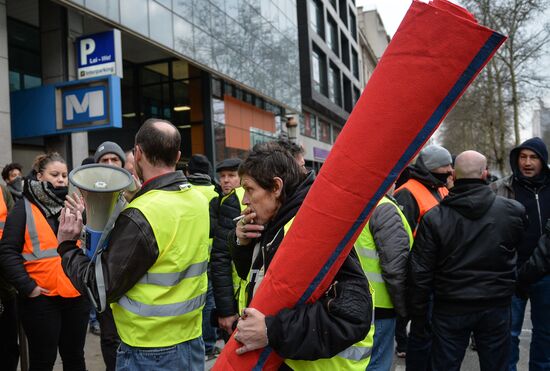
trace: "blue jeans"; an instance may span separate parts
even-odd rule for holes
[[[532,285],[529,290],[529,296],[531,303],[531,320],[533,326],[529,360],[529,371],[550,370],[550,275],[546,275],[543,279]],[[512,300],[512,311],[511,344],[509,371],[516,371],[516,365],[519,359],[519,337],[521,333],[526,305],[527,301],[514,296]]]
[[[431,355],[431,366],[434,371],[459,371],[470,339],[470,333],[474,333],[481,371],[505,370],[509,362],[509,356],[508,352],[510,341],[509,331],[510,327],[510,306],[498,307],[461,315],[451,315],[434,313],[432,318],[433,344]]]
[[[140,348],[132,347],[122,342],[117,352],[116,371],[148,371],[152,370],[175,371],[183,370],[196,371],[202,371],[205,369],[204,350],[204,344],[201,336],[197,338],[168,347],[162,348]]]
[[[374,321],[375,327],[373,347],[369,364],[367,367],[367,371],[386,371],[391,369],[393,359],[394,337],[396,322],[396,318],[391,318],[387,319],[379,319]]]
[[[215,308],[215,304],[212,284],[209,279],[207,294],[205,304],[203,310],[202,329],[203,335],[202,335],[205,346],[205,353],[208,354],[213,353],[217,339],[216,327],[212,326],[211,319],[212,312]]]

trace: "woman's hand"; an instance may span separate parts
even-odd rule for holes
[[[67,194],[66,199],[64,203],[66,208],[68,208],[71,212],[72,213],[76,215],[76,210],[80,211],[81,215],[83,213],[85,209],[85,205],[83,197],[77,194],[78,193],[73,193],[72,196],[68,195]]]
[[[239,319],[235,333],[234,338],[244,346],[236,350],[237,354],[241,355],[247,352],[262,348],[268,345],[267,329],[265,321],[265,316],[259,311],[253,308],[245,308],[243,311],[243,316]]]
[[[58,240],[59,244],[65,241],[77,240],[80,236],[83,226],[82,215],[80,211],[76,210],[76,214],[72,213],[69,208],[66,207],[62,209],[60,217],[60,222],[57,235]]]
[[[251,239],[258,238],[261,236],[261,232],[264,230],[264,226],[253,223],[257,214],[249,209],[245,209],[244,212],[244,217],[237,222],[236,229],[236,235],[239,241],[239,245],[248,245],[251,241]]]
[[[34,298],[40,296],[40,295],[49,293],[49,290],[48,290],[37,285],[28,296],[30,298]]]

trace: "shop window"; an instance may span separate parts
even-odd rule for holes
[[[319,140],[325,143],[331,144],[331,131],[330,124],[321,120],[319,120]]]
[[[300,128],[300,134],[311,138],[316,138],[317,131],[316,120],[316,116],[311,114],[307,112],[306,111],[303,115],[302,125],[301,123]]]

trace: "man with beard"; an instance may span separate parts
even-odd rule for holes
[[[525,208],[529,223],[523,238],[517,246],[517,265],[518,269],[530,259],[550,217],[550,171],[547,165],[548,161],[547,147],[540,138],[534,137],[524,142],[519,146],[513,149],[510,154],[510,164],[513,174],[490,185],[496,194],[508,198],[514,199],[522,204]],[[546,274],[543,278],[530,285],[524,290],[528,296],[531,303],[531,319],[533,327],[530,349],[529,364],[530,370],[550,370],[550,317],[547,313],[550,309],[550,275]],[[527,299],[515,295],[512,299],[511,349],[509,371],[515,371],[517,362],[519,358],[519,337],[521,333]]]

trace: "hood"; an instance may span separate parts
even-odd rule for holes
[[[208,175],[200,173],[194,173],[186,176],[189,182],[193,185],[205,185],[207,186],[212,185],[211,179]]]
[[[521,174],[519,170],[518,162],[519,154],[522,149],[528,149],[536,153],[541,159],[543,163],[543,174],[548,175],[550,171],[548,167],[548,153],[547,148],[544,142],[539,137],[534,137],[523,142],[523,143],[511,150],[510,155],[510,164],[513,174],[517,178],[524,178]]]
[[[476,179],[460,179],[455,182],[454,186],[450,191],[449,195],[442,200],[441,204],[449,207],[455,210],[463,216],[469,219],[478,219],[484,216],[493,203],[496,197],[496,195],[490,188],[485,181]]]

